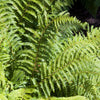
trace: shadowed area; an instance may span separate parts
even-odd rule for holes
[[[75,2],[71,9],[69,11],[71,16],[75,16],[80,20],[83,22],[87,22],[91,25],[95,25],[93,26],[98,27],[100,26],[100,7],[97,12],[96,18],[95,18],[89,13],[87,9],[85,9],[83,5],[82,5],[80,1],[76,1],[78,2]]]

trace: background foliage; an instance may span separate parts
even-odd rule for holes
[[[0,3],[0,95],[0,99],[7,100],[34,100],[33,97],[46,97],[46,98],[54,96],[57,97],[66,97],[79,95],[82,96],[86,97],[90,100],[100,100],[100,45],[99,47],[100,39],[100,29],[98,28],[89,27],[88,23],[82,23],[76,18],[70,16],[69,10],[76,0],[18,0],[1,0]],[[88,0],[86,4],[89,5]],[[96,12],[98,8],[94,11]],[[95,2],[90,2],[93,3]]]

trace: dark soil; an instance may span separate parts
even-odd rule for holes
[[[83,5],[79,2],[75,2],[71,9],[69,11],[71,16],[76,16],[77,18],[78,19],[82,22],[87,22],[91,25],[94,25],[94,27],[99,27],[100,25],[100,7],[97,12],[96,18],[95,18],[89,13],[87,9],[85,9]]]

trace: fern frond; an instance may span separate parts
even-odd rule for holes
[[[65,87],[66,87],[65,83],[66,81],[70,84],[76,81],[76,79],[78,80],[82,78],[77,79],[79,76],[80,74],[80,77],[83,77],[83,80],[88,79],[90,75],[91,79],[93,75],[94,76],[95,71],[94,70],[96,67],[94,59],[96,58],[97,49],[98,51],[99,49],[97,43],[99,42],[99,36],[100,32],[98,30],[98,33],[95,33],[96,37],[93,35],[94,33],[91,35],[91,39],[89,39],[85,38],[85,39],[80,35],[81,36],[76,36],[72,39],[68,39],[67,43],[63,44],[65,45],[65,49],[60,52],[53,61],[49,62],[49,65],[48,65],[44,63],[41,67],[41,81],[39,85],[40,85],[43,90],[46,97],[49,95],[51,91],[54,91],[54,84],[53,86],[54,82],[58,88],[61,89],[61,84]],[[99,75],[99,72],[96,72],[96,75]],[[81,91],[82,93],[85,91]],[[90,36],[88,37],[90,38]],[[98,38],[96,38],[97,36]],[[92,46],[91,44],[92,42]],[[96,42],[95,40],[96,39]],[[91,80],[92,82],[92,79]]]
[[[9,100],[2,94],[0,94],[0,99],[3,100]]]
[[[0,76],[0,81],[6,86],[2,91],[7,91],[11,94],[7,95],[9,99],[30,99],[34,95],[34,91],[46,96],[46,97],[51,96],[57,91],[57,92],[60,97],[60,91],[64,91],[66,96],[79,95],[83,95],[90,98],[90,100],[99,98],[99,94],[100,92],[99,88],[100,80],[99,70],[100,70],[99,64],[100,48],[99,44],[100,42],[99,37],[100,39],[100,29],[92,28],[87,30],[88,24],[86,23],[82,23],[74,17],[70,17],[68,10],[69,9],[65,10],[66,7],[70,7],[74,3],[73,0],[66,0],[62,4],[62,0],[42,0],[44,1],[38,0],[11,0],[7,1],[5,0],[1,0],[0,3],[0,34],[0,64],[1,64],[0,68],[3,73],[2,79]],[[86,35],[87,37],[83,35],[81,29],[88,31]],[[64,29],[64,35],[61,28],[65,27],[66,24],[66,29]],[[11,88],[11,84],[13,84],[14,88]],[[9,86],[6,90],[7,83]],[[65,2],[67,3],[62,7]],[[27,88],[24,87],[29,87],[29,91]],[[4,68],[2,69],[1,65]],[[11,83],[10,85],[9,80]]]
[[[35,89],[29,88],[21,88],[16,90],[15,90],[11,92],[8,96],[8,100],[16,100],[20,98],[20,99],[24,99],[27,100],[32,99],[31,95],[30,94],[34,93],[32,92],[36,93],[39,92]]]

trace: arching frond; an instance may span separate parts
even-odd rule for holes
[[[100,61],[100,45],[99,47],[100,39],[99,41],[100,35],[100,29],[95,28],[91,27],[90,29],[88,23],[82,23],[74,17],[70,17],[70,15],[67,8],[74,4],[74,0],[16,0],[1,0],[0,3],[0,73],[0,91],[0,95],[6,100],[5,96],[6,97],[11,100],[16,99],[31,99],[31,97],[36,96],[40,94],[45,97],[52,96],[65,96],[81,95],[87,97],[91,100],[99,99],[100,91],[100,69],[99,65]],[[84,30],[86,33],[84,36]]]
[[[99,74],[100,72],[96,71],[98,69],[99,71],[100,69],[99,67],[97,67],[95,59],[97,58],[96,53],[98,52],[99,48],[97,44],[98,42],[99,44],[99,35],[100,33],[98,29],[94,37],[94,31],[88,38],[84,38],[80,35],[81,36],[76,36],[72,39],[68,39],[67,43],[63,44],[65,45],[64,49],[59,52],[54,61],[49,61],[49,65],[48,65],[45,63],[44,62],[42,66],[41,64],[41,80],[39,84],[39,85],[44,92],[45,96],[46,96],[50,95],[51,91],[55,91],[54,86],[56,85],[60,90],[61,88],[61,83],[65,88],[68,82],[68,84],[70,84],[74,83],[74,82],[78,85],[78,88],[76,90],[79,95],[80,95],[84,94],[86,96],[84,93],[86,93],[87,90],[84,90],[85,82],[90,79],[92,81],[96,80],[92,77],[97,77],[98,75],[98,79],[99,79]],[[89,95],[88,93],[89,98],[93,99],[91,97],[95,91],[93,88],[95,87],[96,83],[94,84],[92,83],[91,89]],[[84,82],[79,85],[80,79]],[[97,98],[99,94],[97,93],[95,98]],[[80,85],[83,85],[82,88]],[[95,29],[94,29],[95,31],[97,30]],[[100,61],[98,58],[99,62],[100,62]],[[100,81],[100,80],[98,80],[98,82]],[[78,83],[76,83],[77,82],[78,80]],[[92,46],[91,44],[92,42]],[[94,74],[95,72],[95,76]],[[87,88],[89,88],[88,86]],[[96,67],[96,70],[95,69]]]

